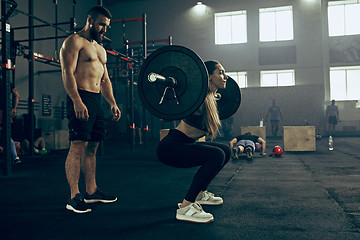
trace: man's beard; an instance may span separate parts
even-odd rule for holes
[[[94,28],[93,26],[91,29],[90,27],[90,35],[92,39],[99,43],[101,43],[103,39],[102,37],[103,36],[99,34]]]

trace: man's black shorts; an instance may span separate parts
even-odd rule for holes
[[[69,133],[69,140],[71,141],[75,140],[94,141],[103,141],[105,133],[104,120],[104,112],[102,108],[101,101],[101,93],[96,93],[90,92],[78,89],[79,94],[83,102],[88,109],[89,119],[86,121],[77,119],[74,110],[73,102],[68,95],[67,100],[67,113]]]
[[[335,116],[329,116],[328,122],[330,123],[328,124],[332,124],[336,125],[337,123],[337,117]]]

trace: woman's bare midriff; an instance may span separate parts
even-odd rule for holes
[[[193,127],[189,125],[183,121],[181,121],[179,125],[175,128],[178,130],[182,132],[187,136],[191,138],[196,140],[206,135],[206,132],[199,129]]]

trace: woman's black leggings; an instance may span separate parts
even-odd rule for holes
[[[188,137],[183,133],[175,129],[171,129],[166,137],[164,137],[157,147],[157,156],[161,162],[167,165],[179,168],[189,168],[199,166],[201,166],[195,175],[185,198],[187,201],[194,202],[200,191],[205,191],[210,183],[214,178],[226,164],[229,160],[231,155],[231,150],[228,145],[214,142],[197,142],[193,139]]]

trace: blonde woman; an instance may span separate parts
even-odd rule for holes
[[[207,95],[201,107],[192,115],[182,120],[176,128],[170,130],[167,136],[162,139],[158,146],[157,155],[160,161],[167,165],[179,168],[183,168],[200,167],[195,175],[186,195],[182,202],[178,204],[176,219],[183,221],[187,221],[201,223],[206,223],[213,222],[214,218],[212,214],[205,212],[200,205],[219,205],[223,204],[223,199],[207,191],[208,186],[229,160],[231,155],[231,150],[228,145],[214,142],[197,142],[196,140],[204,136],[212,140],[216,137],[220,126],[220,121],[215,98],[215,94],[218,89],[226,87],[227,76],[224,68],[218,61],[207,61],[205,64],[209,74],[209,87]]]

